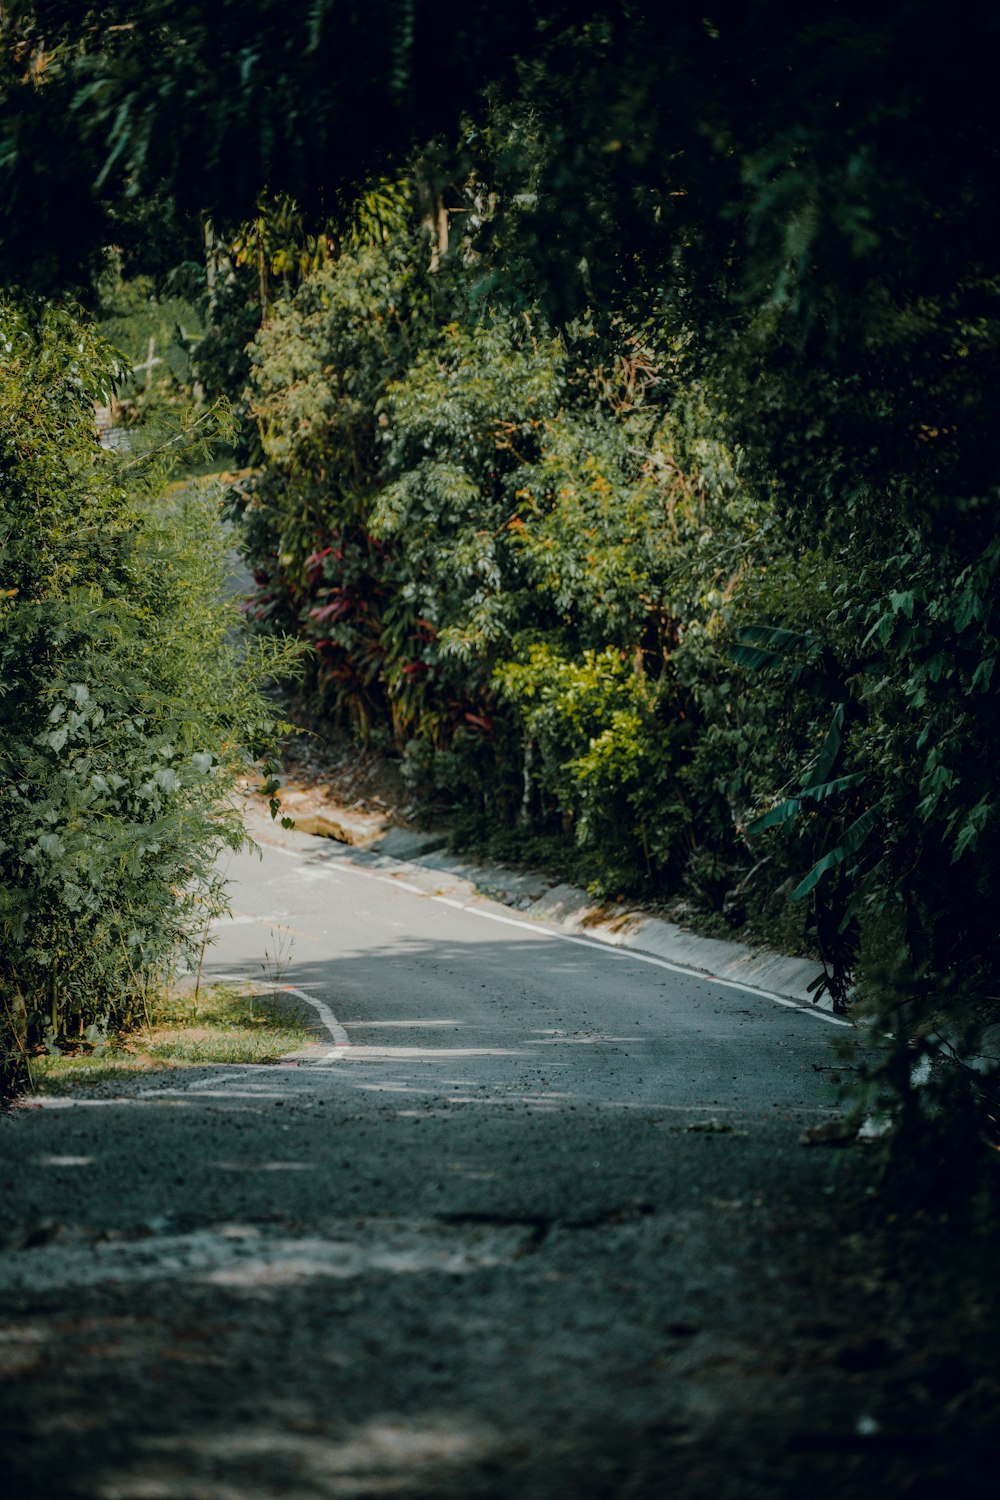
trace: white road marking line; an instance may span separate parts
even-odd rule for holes
[[[789,998],[745,982],[724,979],[708,972],[675,963],[613,944],[606,944],[593,939],[583,938],[545,927],[538,923],[511,918],[486,910],[479,906],[440,895],[432,895],[399,880],[391,875],[362,870],[345,859],[338,867],[355,875],[401,888],[455,909],[466,911],[482,918],[568,943],[586,947],[607,957],[630,959],[655,966],[680,976],[688,977],[763,999],[837,1026],[853,1029],[852,1023],[815,1005],[807,1006]]]
[[[475,905],[462,903],[436,895],[433,900],[501,924],[515,927],[564,942],[581,946],[602,954],[649,964],[681,976],[690,977],[765,999],[838,1026],[851,1028],[850,1022],[817,1007],[806,1007],[793,1000],[770,991],[741,982],[728,980],[699,970],[614,945],[606,945],[592,939],[582,938],[485,910]]]
[[[364,870],[346,860],[337,862],[338,869],[357,877],[376,881],[396,886],[399,882],[390,874]],[[325,871],[328,875],[332,872]],[[418,893],[424,894],[423,890]]]
[[[719,986],[767,999],[776,1004],[794,1009],[837,1026],[853,1029],[850,1021],[832,1014],[818,1006],[807,1006],[771,991],[742,982],[727,980],[695,969],[677,965],[657,958],[624,949],[622,956],[629,957],[641,962],[653,964],[679,974],[706,979]]]
[[[349,1036],[330,1008],[321,1000],[294,986],[275,982],[253,979],[241,974],[212,974],[213,979],[248,982],[256,988],[275,992],[291,994],[313,1008],[335,1044],[333,1049],[316,1062],[323,1062],[338,1060],[351,1045]]]

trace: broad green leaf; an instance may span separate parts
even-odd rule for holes
[[[789,798],[776,805],[767,812],[755,818],[746,825],[746,832],[751,835],[762,832],[769,828],[780,826],[794,819],[798,814],[802,806],[801,798]]]
[[[860,786],[866,778],[864,772],[855,772],[815,786],[809,786],[799,791],[796,796],[785,800],[767,812],[751,821],[746,828],[747,833],[754,834],[771,827],[778,826],[793,819],[801,809],[803,802],[819,803],[842,792]]]
[[[815,787],[827,781],[839,755],[843,744],[843,729],[846,713],[846,705],[841,703],[836,708],[829,728],[826,735],[813,773],[806,784],[807,788]]]
[[[878,803],[864,812],[845,832],[839,843],[816,863],[792,893],[792,900],[800,900],[812,891],[826,872],[842,863],[850,855],[856,852],[878,824],[882,803]]]

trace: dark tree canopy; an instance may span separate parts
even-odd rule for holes
[[[495,7],[455,0],[368,0],[290,7],[281,0],[144,0],[105,5],[41,0],[5,7],[0,158],[5,213],[0,248],[5,279],[52,289],[83,280],[93,251],[116,237],[116,208],[164,191],[180,212],[209,213],[220,222],[236,223],[251,214],[262,190],[291,194],[307,209],[325,210],[421,142],[453,128],[462,111],[475,103],[485,83],[510,77],[516,57],[572,10],[568,5],[517,0]]]
[[[161,194],[182,214],[210,214],[221,224],[247,218],[262,190],[291,194],[307,210],[331,212],[366,180],[436,138],[455,145],[462,117],[485,118],[484,96],[522,119],[521,149],[505,148],[493,164],[501,185],[537,194],[537,207],[519,240],[551,288],[606,299],[634,271],[687,277],[806,308],[874,280],[889,298],[901,280],[936,296],[942,278],[992,261],[999,171],[995,87],[1000,11],[977,3],[944,18],[935,0],[897,0],[880,7],[844,0],[792,7],[784,0],[670,4],[449,0],[321,0],[297,10],[275,0],[124,0],[103,6],[62,0],[16,1],[4,9],[0,135],[0,180],[5,209],[0,254],[5,280],[55,289],[81,280],[95,249],[120,237],[122,208]]]

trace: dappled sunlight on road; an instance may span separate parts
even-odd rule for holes
[[[453,1019],[420,1017],[416,1018],[368,1020],[363,1021],[351,1020],[342,1022],[346,1029],[378,1029],[382,1028],[405,1029],[418,1029],[438,1027],[449,1027],[470,1029],[469,1022]],[[484,1026],[478,1029],[486,1029]]]
[[[315,1171],[319,1163],[308,1161],[265,1161],[243,1160],[220,1160],[205,1163],[207,1168],[221,1171],[234,1172],[252,1171],[271,1172]]]
[[[374,1061],[408,1060],[417,1058],[437,1062],[445,1062],[457,1057],[516,1057],[524,1055],[520,1050],[507,1048],[445,1047],[408,1047],[356,1046],[352,1045],[349,1049],[345,1049],[344,1058],[345,1062],[360,1063]]]
[[[27,1276],[35,1290],[71,1284],[92,1287],[169,1281],[198,1282],[245,1292],[313,1278],[350,1278],[429,1274],[455,1276],[515,1262],[524,1252],[531,1235],[522,1224],[487,1223],[470,1228],[431,1218],[364,1216],[328,1220],[322,1233],[294,1236],[254,1224],[223,1223],[182,1234],[162,1232],[109,1236],[61,1225],[48,1242],[32,1248],[28,1259],[7,1261],[0,1272],[0,1291],[17,1290]],[[271,1163],[248,1170],[294,1170],[296,1164]]]
[[[278,1493],[272,1486],[280,1483],[282,1492],[311,1500],[316,1497],[404,1496],[417,1490],[432,1494],[436,1479],[449,1486],[458,1466],[486,1460],[503,1445],[499,1434],[458,1412],[452,1417],[436,1416],[422,1421],[386,1416],[368,1422],[339,1438],[288,1429],[287,1423],[195,1431],[169,1438],[146,1439],[142,1444],[143,1456],[122,1471],[110,1471],[95,1492],[99,1500],[189,1500],[196,1493],[199,1500],[245,1500],[248,1493],[258,1493],[262,1473],[268,1494]],[[191,1487],[192,1473],[200,1475],[196,1492]]]
[[[559,1036],[531,1037],[527,1039],[526,1045],[536,1046],[589,1045],[632,1043],[646,1041],[644,1037],[633,1035],[612,1035],[590,1034],[581,1036]]]

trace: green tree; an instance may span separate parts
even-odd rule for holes
[[[996,938],[996,456],[992,430],[998,344],[1000,154],[991,100],[1000,14],[982,5],[943,19],[932,0],[899,0],[875,9],[837,0],[792,9],[779,0],[657,7],[626,0],[587,7],[381,4],[374,11],[321,5],[290,18],[271,0],[220,7],[14,5],[6,20],[0,172],[10,208],[0,250],[11,277],[53,286],[84,278],[129,194],[165,188],[182,210],[210,210],[233,224],[250,216],[261,188],[294,194],[306,212],[337,213],[361,185],[420,152],[431,199],[448,183],[476,183],[462,256],[483,309],[528,311],[555,332],[587,309],[602,339],[630,329],[676,370],[649,399],[671,414],[679,390],[696,390],[720,451],[732,453],[759,524],[743,567],[727,586],[747,676],[698,741],[703,768],[744,725],[770,715],[786,732],[754,739],[742,796],[753,787],[769,845],[793,832],[798,880],[840,994],[860,971],[875,1029],[894,1036],[884,1076],[909,1140],[961,1115],[972,1139],[995,1140],[994,1073],[981,1060],[995,1012]],[[452,496],[471,554],[490,550],[474,529],[499,496],[484,483],[479,455]],[[546,521],[521,548],[501,538],[504,604],[528,597],[521,582],[544,556]],[[436,479],[421,457],[390,477],[377,440],[367,508],[385,479],[423,505]],[[419,405],[409,359],[387,366],[399,419],[396,452]],[[469,596],[440,579],[448,643],[458,642]],[[600,661],[614,630],[582,659],[547,640],[546,673]],[[391,564],[365,519],[361,564],[373,577]],[[577,554],[563,532],[549,600],[564,592]],[[440,476],[459,477],[444,425],[435,435]],[[443,320],[475,327],[470,297]],[[307,576],[292,613],[312,609]],[[28,195],[47,203],[41,234]],[[68,204],[76,235],[55,233]],[[468,389],[460,419],[479,420]],[[468,627],[485,626],[491,592]],[[433,384],[429,352],[418,380]]]
[[[105,399],[120,374],[119,356],[74,312],[4,301],[0,305],[0,567],[0,771],[5,789],[0,818],[0,906],[3,1082],[8,1084],[32,1046],[127,1022],[140,1010],[146,992],[199,936],[223,899],[213,860],[220,848],[242,842],[242,823],[231,797],[236,780],[269,743],[272,715],[255,686],[274,650],[244,653],[230,636],[232,619],[223,602],[217,503],[184,490],[159,506],[143,488],[136,459],[104,453],[92,421],[94,400]]]

